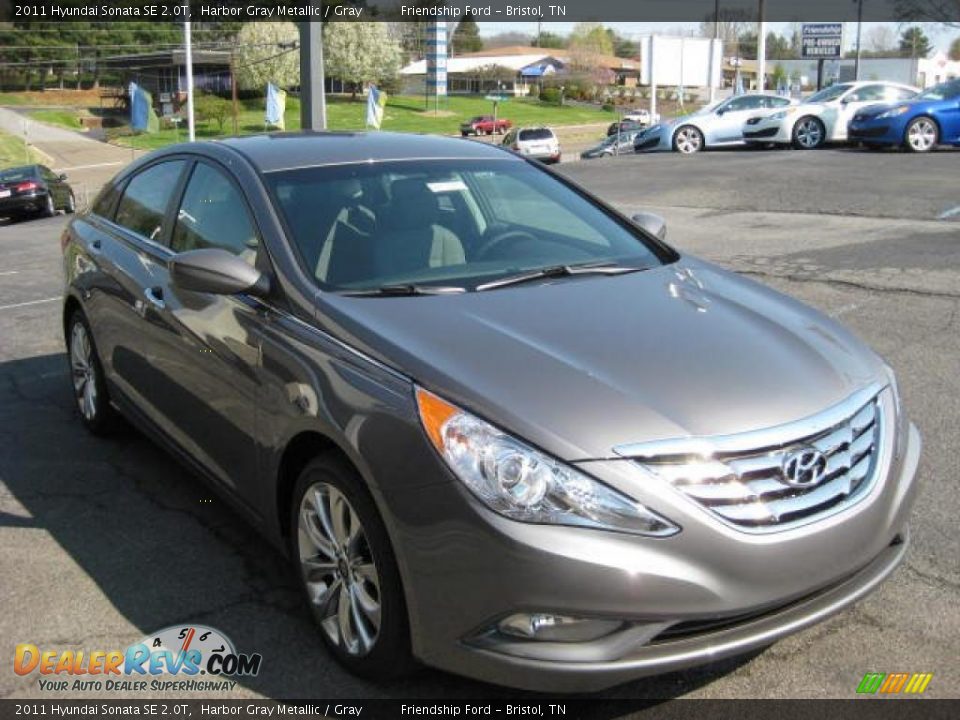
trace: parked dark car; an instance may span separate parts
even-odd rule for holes
[[[65,174],[57,174],[45,166],[37,164],[0,169],[0,217],[17,218],[28,215],[36,215],[51,216],[61,209],[70,214],[74,212],[76,207],[74,192],[67,182]]]
[[[491,115],[486,116],[476,116],[461,124],[461,135],[465,137],[469,135],[485,135],[500,134],[504,133],[512,127],[512,123],[509,119],[497,118]]]
[[[905,415],[890,367],[837,322],[764,286],[672,249],[662,241],[665,224],[651,214],[627,218],[542,164],[494,146],[447,138],[379,133],[280,134],[174,146],[141,158],[119,174],[65,230],[63,325],[80,421],[94,433],[108,432],[119,411],[197,470],[292,559],[324,643],[352,671],[377,677],[402,673],[414,661],[502,684],[551,691],[585,691],[750,651],[827,618],[875,589],[904,558],[921,439]]]

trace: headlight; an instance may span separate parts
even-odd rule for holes
[[[877,115],[878,119],[884,119],[897,117],[904,114],[909,111],[909,106],[899,106],[884,112],[878,116]]]
[[[679,527],[622,494],[557,461],[421,388],[417,388],[416,395],[421,421],[430,440],[453,472],[482,502],[497,513],[514,520],[533,523],[577,526],[662,537],[679,533]]]
[[[770,119],[775,120],[782,120],[795,113],[797,109],[793,108],[790,108],[785,110],[779,111],[769,116]]]

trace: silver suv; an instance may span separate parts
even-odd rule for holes
[[[509,131],[502,142],[504,146],[524,156],[547,163],[556,163],[561,161],[561,149],[559,141],[553,130],[547,127],[521,127]]]
[[[420,662],[488,681],[548,691],[584,691],[748,651],[822,620],[874,590],[904,557],[920,442],[900,403],[893,372],[879,357],[837,322],[779,293],[667,246],[656,216],[626,217],[540,164],[488,145],[426,136],[314,133],[252,137],[174,146],[139,159],[117,176],[65,232],[63,323],[79,419],[94,433],[107,433],[121,413],[194,467],[291,558],[324,642],[344,666],[370,676],[392,675]]]

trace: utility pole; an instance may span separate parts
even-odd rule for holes
[[[710,58],[711,76],[709,82],[709,101],[711,104],[715,101],[716,93],[716,89],[713,81],[713,77],[715,73],[713,67],[716,56],[715,47],[720,36],[719,32],[720,10],[720,0],[715,0],[714,25],[713,41],[711,42],[710,53]],[[719,75],[722,83],[723,55],[723,48],[721,47],[720,71]]]
[[[765,0],[759,0],[758,17],[758,34],[757,57],[757,90],[762,92],[765,88],[766,72],[766,33],[765,10]]]
[[[853,0],[858,3],[857,20],[856,51],[855,60],[855,75],[854,80],[858,81],[860,78],[861,52],[862,26],[863,4],[864,0]]]
[[[235,136],[239,135],[238,116],[238,87],[236,61],[236,39],[234,39],[230,53],[230,63],[231,85],[232,101],[233,133]]]
[[[305,130],[325,130],[327,126],[322,34],[323,22],[301,22],[300,28],[301,127]],[[321,0],[313,0],[311,6],[316,7],[317,17],[321,16],[322,10]]]
[[[186,61],[187,91],[188,138],[190,142],[195,142],[194,97],[194,86],[192,52],[191,21],[184,21],[184,28],[185,49]]]

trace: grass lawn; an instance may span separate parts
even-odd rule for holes
[[[23,139],[19,137],[0,132],[0,168],[17,166],[37,162],[43,161],[40,155],[32,148],[27,148]]]
[[[78,130],[83,127],[76,112],[69,110],[60,110],[45,109],[30,111],[30,117],[35,120],[73,130]]]
[[[438,115],[424,111],[424,98],[409,96],[390,96],[385,111],[381,130],[438,134],[456,134],[462,121],[472,116],[492,113],[492,103],[480,97],[450,97]],[[544,105],[533,99],[509,99],[500,105],[499,116],[520,124],[560,126],[586,124],[607,124],[616,118],[615,113],[585,107]],[[344,97],[328,97],[328,126],[333,130],[363,130],[366,110],[365,98],[359,97],[355,103]],[[131,136],[128,129],[120,128],[107,134],[115,143],[146,149],[153,149],[186,139],[186,128],[182,124],[179,130],[170,129],[151,134]],[[242,102],[238,120],[240,134],[263,133],[264,100],[248,100]],[[198,139],[209,139],[233,134],[232,117],[227,117],[222,133],[218,123],[212,120],[197,122],[196,133]],[[285,117],[287,131],[300,129],[299,103],[296,98],[288,98]]]

